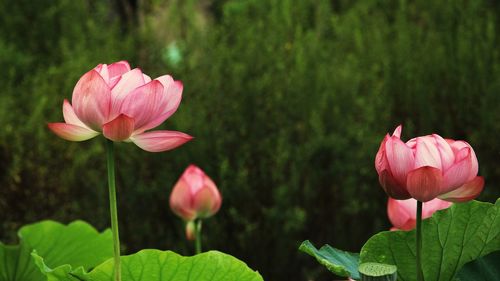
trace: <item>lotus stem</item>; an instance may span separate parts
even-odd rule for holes
[[[195,225],[196,236],[195,237],[195,246],[196,254],[200,254],[202,251],[202,239],[201,235],[202,221],[201,219],[197,219]]]
[[[417,277],[417,281],[424,281],[422,267],[421,261],[422,251],[422,207],[423,203],[421,201],[417,201],[416,227],[416,263]]]
[[[113,141],[107,139],[106,142],[107,166],[108,174],[109,198],[110,202],[110,206],[111,226],[113,238],[114,248],[114,281],[121,281],[120,253],[119,231],[118,228],[117,202],[116,197],[115,174],[114,151],[114,145]]]

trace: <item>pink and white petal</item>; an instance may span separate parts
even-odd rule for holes
[[[440,136],[436,134],[433,134],[432,137],[434,138],[436,146],[439,152],[441,160],[442,166],[442,170],[444,171],[446,170],[453,165],[455,161],[455,157],[454,153],[452,149],[446,140],[445,140]]]
[[[117,116],[120,112],[121,105],[126,96],[139,87],[145,84],[142,72],[140,69],[136,68],[132,70],[123,74],[115,86],[111,89],[112,97],[112,102],[111,111],[113,117]]]
[[[414,156],[413,151],[402,142],[398,137],[392,136],[387,140],[385,150],[386,148],[386,155],[387,159],[390,169],[390,171],[400,186],[406,186],[406,179],[408,172],[412,170],[414,166]]]
[[[421,137],[418,137],[416,141],[415,154],[415,164],[414,168],[416,169],[421,167],[428,166],[434,167],[439,169],[443,169],[442,168],[441,158],[433,137],[429,136],[425,136]]]
[[[441,172],[441,170],[434,167],[429,166],[425,166],[414,170],[408,173],[407,182],[407,189],[411,196],[417,200],[424,202],[430,201],[435,198],[440,194],[443,182],[443,178]]]
[[[159,110],[164,106],[165,102],[164,90],[162,85],[158,80],[154,80],[149,83],[142,86],[136,89],[126,96],[121,105],[120,112],[134,118],[135,122],[135,131],[141,133],[145,130],[140,130],[151,120],[157,116]]]
[[[145,74],[143,74],[143,78],[145,83],[150,83],[148,82],[152,81],[151,77]]]
[[[73,108],[67,99],[65,99],[63,103],[63,116],[66,123],[69,124],[75,125],[86,128],[91,129],[87,127],[76,115]]]
[[[388,198],[387,211],[388,217],[393,226],[399,229],[403,229],[403,226],[411,220],[415,220],[416,216],[416,200],[412,199],[402,200],[396,200],[392,198]]]
[[[144,126],[137,130],[140,131],[144,131],[149,130],[158,126],[171,116],[178,108],[180,104],[182,97],[183,84],[179,81],[175,81],[174,83],[170,84],[168,88],[164,88],[164,95],[162,100],[155,109],[155,112],[151,115],[153,118],[147,122]]]
[[[444,174],[444,178],[443,189],[441,193],[446,193],[459,187],[463,185],[469,181],[470,176],[472,168],[471,150],[468,148],[463,148],[460,154],[466,153],[467,155],[464,157],[460,156],[461,160],[450,167]],[[474,177],[477,175],[473,175]]]
[[[400,139],[402,130],[402,125],[399,125],[394,131],[392,135],[392,136],[396,137]]]
[[[451,139],[445,139],[449,144],[455,154],[462,149],[466,147],[470,147],[470,145],[467,145],[469,144],[465,142],[460,140],[456,141]]]
[[[439,196],[440,199],[452,202],[464,202],[472,200],[478,196],[482,192],[484,185],[484,178],[480,176],[476,176],[473,180],[468,182],[459,188],[447,193],[443,194]]]
[[[432,200],[424,203],[423,205],[422,214],[423,219],[425,219],[431,217],[436,211],[450,207],[453,203],[449,202],[436,198]]]
[[[391,175],[390,171],[386,170],[384,170],[380,172],[379,177],[379,181],[381,185],[387,194],[389,196],[395,199],[399,200],[403,200],[411,198],[411,197],[407,190],[406,189],[406,184],[402,185],[396,181],[396,179]]]
[[[165,107],[162,115],[166,115],[165,119],[169,117],[176,111],[180,104],[182,98],[183,86],[182,82],[180,81],[174,81],[174,83],[170,84],[165,90],[165,94],[168,101],[167,106]]]
[[[405,143],[409,148],[412,148],[410,149],[414,150],[416,146],[416,142],[417,138],[413,138],[409,140]]]
[[[129,139],[133,132],[134,128],[134,119],[124,114],[120,114],[120,115],[111,121],[103,125],[103,135],[107,138],[113,141],[123,141]]]
[[[415,228],[416,226],[416,220],[414,219],[410,220],[408,220],[408,222],[402,226],[399,230],[405,231],[409,231]]]
[[[219,192],[215,186],[214,183],[212,188],[208,186],[200,190],[194,195],[193,202],[193,208],[197,211],[199,218],[207,218],[211,216],[216,213],[219,209],[221,205],[221,197]]]
[[[100,74],[96,70],[91,70],[82,76],[77,83],[73,91],[72,102],[74,111],[78,118],[89,127],[94,130],[99,131],[104,123],[107,122],[110,112],[111,92],[107,84]]]
[[[206,175],[200,168],[193,164],[190,164],[183,173],[181,177],[187,184],[190,188],[191,196],[195,196],[193,195],[204,186],[204,177],[206,177]]]
[[[175,185],[170,195],[169,202],[170,207],[175,214],[187,221],[192,220],[196,218],[196,212],[192,205],[192,196],[189,185],[185,181],[182,176]]]
[[[375,167],[378,174],[379,172],[379,175],[382,170],[386,170],[389,169],[388,162],[387,164],[386,154],[385,145],[390,136],[387,134],[383,140],[376,155],[375,162]]]
[[[470,180],[474,179],[477,176],[478,172],[479,165],[478,162],[477,157],[472,147],[470,147],[471,151],[471,169],[469,177],[469,181]]]
[[[455,162],[457,162],[464,158],[464,157],[468,156],[467,153],[464,153],[464,148],[469,148],[471,152],[471,156],[472,164],[471,173],[469,179],[470,180],[472,180],[476,175],[477,177],[478,169],[478,163],[476,155],[473,149],[467,142],[458,140],[460,141],[448,140],[449,139],[445,140],[450,144],[450,146],[455,154]]]
[[[112,78],[108,84],[111,90],[113,89],[120,80],[121,78],[121,76],[117,76],[113,78]]]
[[[472,180],[473,179],[477,176],[478,170],[478,163],[476,155],[472,147],[467,142],[463,141],[455,141],[450,144],[455,154],[455,162],[457,162],[467,157],[470,157],[471,161],[471,171],[468,180]],[[471,151],[467,151],[466,149],[467,148]]]
[[[99,73],[106,83],[109,84],[110,79],[108,67],[106,64],[99,64],[93,69],[95,70]]]
[[[126,61],[118,61],[120,62],[116,62],[109,65],[108,68],[110,79],[112,79],[120,76],[131,70],[129,63]]]
[[[48,123],[49,129],[58,136],[66,140],[73,141],[82,141],[87,140],[99,135],[99,132],[86,128],[75,125],[63,123]]]
[[[181,132],[173,131],[152,131],[133,136],[130,139],[138,146],[142,149],[151,152],[160,152],[174,149],[191,140],[193,137]]]
[[[154,79],[160,81],[165,88],[167,88],[170,84],[174,83],[174,80],[172,76],[168,75],[164,75],[156,78]]]

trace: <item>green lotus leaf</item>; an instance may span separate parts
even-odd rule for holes
[[[143,250],[139,252],[131,255],[121,257],[122,275],[122,281],[162,281],[166,280],[185,281],[262,281],[263,279],[259,273],[250,269],[245,263],[232,256],[216,251],[211,251],[193,256],[189,257],[185,257],[171,251],[149,250]],[[79,268],[75,270],[67,266],[62,266],[52,269],[46,265],[40,256],[33,254],[37,264],[42,272],[47,276],[49,281],[113,281],[114,264],[113,259],[107,260],[88,273]]]
[[[462,281],[486,281],[495,280],[500,277],[500,251],[497,251],[468,263],[464,265],[457,275],[457,280]]]
[[[358,271],[359,258],[359,254],[345,251],[334,248],[328,245],[324,245],[318,250],[310,241],[306,240],[300,245],[299,249],[315,258],[321,264],[325,266],[328,270],[337,275],[343,277],[350,277],[353,279],[360,280],[360,275]]]
[[[64,225],[53,221],[43,221],[22,227],[17,234],[20,240],[19,245],[5,245],[0,242],[0,281],[43,281],[47,280],[34,263],[30,253],[35,252],[39,255],[43,256],[48,266],[64,266],[86,270],[92,268],[110,258],[113,254],[112,247],[112,235],[109,230],[99,233],[90,225],[82,221],[77,221],[73,222],[68,225]]]
[[[422,265],[425,281],[449,281],[454,280],[456,274],[465,264],[492,252],[500,250],[500,198],[496,204],[475,201],[455,204],[448,209],[436,212],[431,218],[423,221],[423,256]],[[360,254],[360,263],[375,262],[396,265],[398,269],[398,280],[405,281],[416,280],[415,251],[415,230],[407,232],[403,231],[382,232],[371,237],[363,247]]]

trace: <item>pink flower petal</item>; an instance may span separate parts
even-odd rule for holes
[[[379,173],[379,181],[381,185],[387,194],[389,196],[395,199],[402,200],[412,198],[406,189],[405,185],[402,185],[398,183],[388,170],[384,170]]]
[[[443,178],[440,169],[428,166],[424,166],[414,170],[408,173],[407,182],[407,189],[411,196],[417,200],[424,202],[430,201],[435,198],[440,194],[443,182]]]
[[[412,198],[407,200],[396,200],[389,198],[387,210],[389,219],[393,225],[395,229],[408,230],[415,228],[416,222],[416,214],[417,200]],[[447,208],[452,205],[452,203],[435,198],[433,200],[423,203],[422,218],[425,219],[431,217],[436,211]]]
[[[478,196],[483,189],[484,185],[484,178],[480,176],[476,176],[473,180],[468,182],[459,188],[447,193],[440,195],[439,198],[452,202],[464,202],[472,200]]]
[[[126,61],[118,61],[120,62],[113,63],[108,66],[108,68],[110,79],[112,79],[122,75],[131,70],[129,63]]]
[[[75,125],[63,123],[49,123],[48,126],[51,131],[60,137],[66,140],[73,141],[82,141],[87,140],[99,135],[99,132],[94,131],[90,129],[82,127]]]
[[[378,174],[379,172],[379,175],[382,170],[386,170],[389,169],[389,166],[387,162],[386,155],[386,151],[385,147],[387,140],[391,137],[387,134],[383,141],[382,142],[376,155],[375,162],[375,167]]]
[[[73,109],[73,108],[67,99],[65,99],[63,103],[63,114],[65,122],[68,124],[76,125],[82,127],[90,129],[77,117]]]
[[[136,68],[132,70],[123,74],[118,82],[111,91],[112,93],[112,104],[111,108],[112,116],[117,116],[120,112],[121,105],[126,96],[134,90],[139,87],[145,84],[142,72],[140,69]]]
[[[386,142],[386,155],[389,166],[390,167],[390,171],[398,184],[403,187],[406,186],[406,178],[409,171],[413,169],[414,163],[414,156],[412,150],[403,143],[400,139],[395,136],[391,136]]]
[[[145,83],[148,83],[152,80],[151,77],[145,74],[143,74],[143,78]]]
[[[180,81],[176,81],[166,86],[162,83],[164,85],[163,98],[161,103],[159,103],[151,117],[154,117],[148,121],[145,125],[141,127],[138,131],[144,131],[149,130],[156,127],[161,124],[175,112],[179,106],[182,98],[183,85]]]
[[[392,135],[392,136],[396,137],[400,139],[402,130],[402,125],[399,125],[394,131]]]
[[[168,75],[164,75],[156,78],[154,79],[160,81],[165,88],[167,88],[170,84],[174,83],[174,80],[172,76]]]
[[[196,218],[196,210],[192,208],[192,197],[189,185],[182,177],[175,185],[170,195],[169,202],[171,208],[174,213],[185,220],[188,221],[192,220]]]
[[[153,80],[153,81],[136,89],[125,97],[121,107],[120,112],[132,117],[135,119],[135,132],[140,133],[144,132],[144,126],[158,115],[159,112],[165,104],[165,99],[163,86],[159,81]]]
[[[109,84],[109,80],[110,80],[108,68],[106,64],[99,64],[93,69],[95,70],[99,73],[106,83]]]
[[[200,169],[200,168],[193,164],[190,164],[186,169],[181,176],[186,183],[187,183],[190,188],[191,196],[195,196],[193,195],[204,186],[204,178],[208,176]]]
[[[428,136],[424,136],[416,139],[415,156],[415,164],[414,168],[416,169],[421,167],[428,166],[434,167],[440,169],[442,168],[441,159],[440,154],[436,146],[434,137]]]
[[[471,155],[471,162],[472,166],[471,167],[471,171],[469,176],[469,180],[470,180],[474,179],[478,172],[478,163],[476,155],[472,147],[467,142],[463,141],[445,140],[449,143],[455,154],[455,162],[459,161],[467,155],[464,155],[460,153],[460,151],[467,147],[470,149]]]
[[[433,137],[441,159],[442,169],[445,172],[448,168],[452,166],[455,161],[455,157],[454,153],[452,149],[446,140],[445,140],[440,136],[436,134],[433,134],[432,137]]]
[[[117,118],[103,125],[103,135],[107,138],[113,141],[123,141],[128,139],[132,135],[134,127],[134,119],[127,116],[121,113]]]
[[[469,147],[465,147],[457,154],[457,158],[461,159],[460,161],[452,165],[444,174],[444,182],[443,189],[441,193],[446,193],[459,187],[463,185],[468,181],[469,181],[470,175],[472,171],[472,163],[471,150]]]
[[[424,219],[431,217],[436,211],[450,207],[453,203],[449,202],[436,198],[423,204],[422,217]]]
[[[191,140],[193,137],[181,132],[173,131],[152,131],[133,136],[130,139],[138,146],[142,149],[151,152],[159,152],[164,151],[171,150],[178,147],[183,144]]]
[[[211,216],[216,213],[219,209],[221,205],[221,196],[215,184],[212,180],[207,177],[204,180],[204,188],[200,189],[194,196],[193,201],[193,207],[197,212],[198,217],[202,218],[206,218]]]
[[[110,111],[111,93],[109,88],[105,81],[97,71],[91,70],[82,76],[74,88],[72,99],[72,103],[74,111],[80,120],[93,130],[100,131],[102,125],[107,121]]]
[[[396,200],[392,198],[388,199],[387,211],[389,219],[395,228],[399,229],[403,229],[403,228],[408,222],[412,220],[414,221],[416,216],[415,217],[416,205],[416,200],[412,199],[402,200]]]

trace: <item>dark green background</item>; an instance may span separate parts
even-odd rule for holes
[[[436,132],[445,137],[468,140],[475,149],[486,184],[480,200],[493,201],[500,196],[500,143],[500,6],[497,1],[444,0],[440,1],[368,0],[347,1],[305,0],[178,1],[146,0],[87,1],[81,0],[0,0],[0,241],[15,242],[15,230],[24,224],[48,218],[66,222],[81,218],[102,229],[109,225],[104,146],[103,137],[80,143],[66,142],[49,132],[46,123],[62,121],[62,100],[71,97],[72,89],[80,76],[95,65],[125,59],[153,77],[169,73],[184,83],[184,97],[179,110],[160,128],[184,131],[196,137],[193,141],[172,152],[154,154],[145,152],[131,144],[117,144],[117,166],[120,229],[125,254],[144,248],[172,249],[184,254],[192,254],[192,245],[185,241],[182,222],[169,211],[168,197],[174,183],[188,164],[197,163],[217,183],[224,197],[221,211],[204,225],[205,247],[233,254],[261,272],[266,280],[331,280],[332,276],[296,248],[302,240],[309,239],[318,245],[328,243],[342,249],[357,251],[372,233],[390,228],[385,212],[386,197],[379,185],[373,163],[380,141],[399,124],[404,124],[403,139]],[[179,63],[169,55],[169,47],[174,41],[182,58]]]

